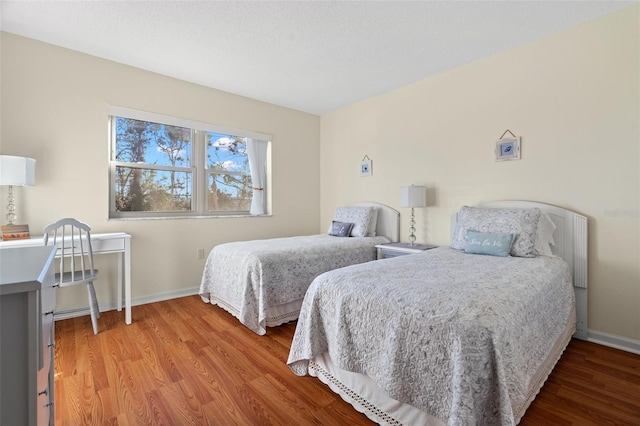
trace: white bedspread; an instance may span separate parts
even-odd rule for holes
[[[221,306],[239,319],[241,323],[261,336],[266,333],[268,309],[297,301],[301,302],[290,307],[296,312],[287,312],[284,317],[288,320],[296,319],[299,307],[307,289],[315,277],[326,271],[376,259],[375,245],[390,241],[384,237],[357,237],[342,238],[321,234],[316,235],[228,243],[215,246],[209,255],[204,270],[199,293],[204,301]]]
[[[567,342],[575,324],[574,295],[567,264],[559,257],[505,258],[467,254],[447,248],[437,248],[421,254],[399,257],[346,268],[321,275],[311,284],[303,303],[288,360],[289,367],[298,375],[308,374],[308,360],[327,351],[333,362],[342,369],[368,375],[390,397],[418,408],[451,425],[512,425],[518,422],[539,388],[555,359],[549,359],[559,341]]]

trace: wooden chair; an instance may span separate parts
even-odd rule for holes
[[[66,287],[85,283],[87,287],[91,318],[94,334],[99,332],[97,320],[100,316],[99,308],[93,283],[96,279],[98,271],[94,267],[90,231],[90,226],[73,218],[64,218],[44,228],[44,245],[58,245],[58,251],[56,255],[60,258],[59,266],[55,275],[56,285],[60,287]]]

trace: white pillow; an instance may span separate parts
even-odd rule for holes
[[[534,250],[536,255],[553,256],[551,246],[555,244],[553,236],[556,226],[547,213],[541,211],[541,216],[538,225]]]
[[[376,235],[377,222],[378,218],[379,210],[377,207],[372,207],[374,211],[373,212],[368,228],[367,235],[365,236],[371,237],[375,237]]]
[[[333,220],[342,222],[353,223],[354,225],[350,235],[353,237],[361,237],[368,236],[371,223],[374,219],[374,216],[377,223],[377,208],[373,207],[353,207],[346,206],[342,207],[338,207],[335,212]],[[375,223],[374,225],[374,233],[375,231]]]
[[[450,246],[455,249],[464,250],[467,244],[467,231],[498,233],[511,233],[516,234],[510,253],[514,257],[535,257],[534,249],[538,224],[541,213],[540,209],[504,208],[479,208],[463,206],[458,213],[456,226]]]

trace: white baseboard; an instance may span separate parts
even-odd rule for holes
[[[640,355],[640,340],[632,339],[607,333],[589,330],[587,340],[591,342],[611,347]]]
[[[132,306],[136,306],[156,302],[194,295],[198,294],[199,290],[199,285],[198,287],[194,287],[150,295],[132,298]],[[55,314],[55,320],[60,320],[78,317],[91,314],[88,306],[85,307],[76,308],[57,311]],[[100,311],[103,312],[117,309],[116,303],[110,303],[100,304]]]

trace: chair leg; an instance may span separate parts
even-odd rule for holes
[[[97,320],[99,317],[99,310],[95,293],[95,290],[92,282],[88,282],[87,285],[88,294],[90,310],[92,325],[94,334],[98,334],[99,330]]]
[[[95,306],[96,319],[97,317],[98,319],[101,317],[99,308],[99,304],[96,296],[95,289],[93,285],[93,283],[91,283],[90,289],[93,302]]]

